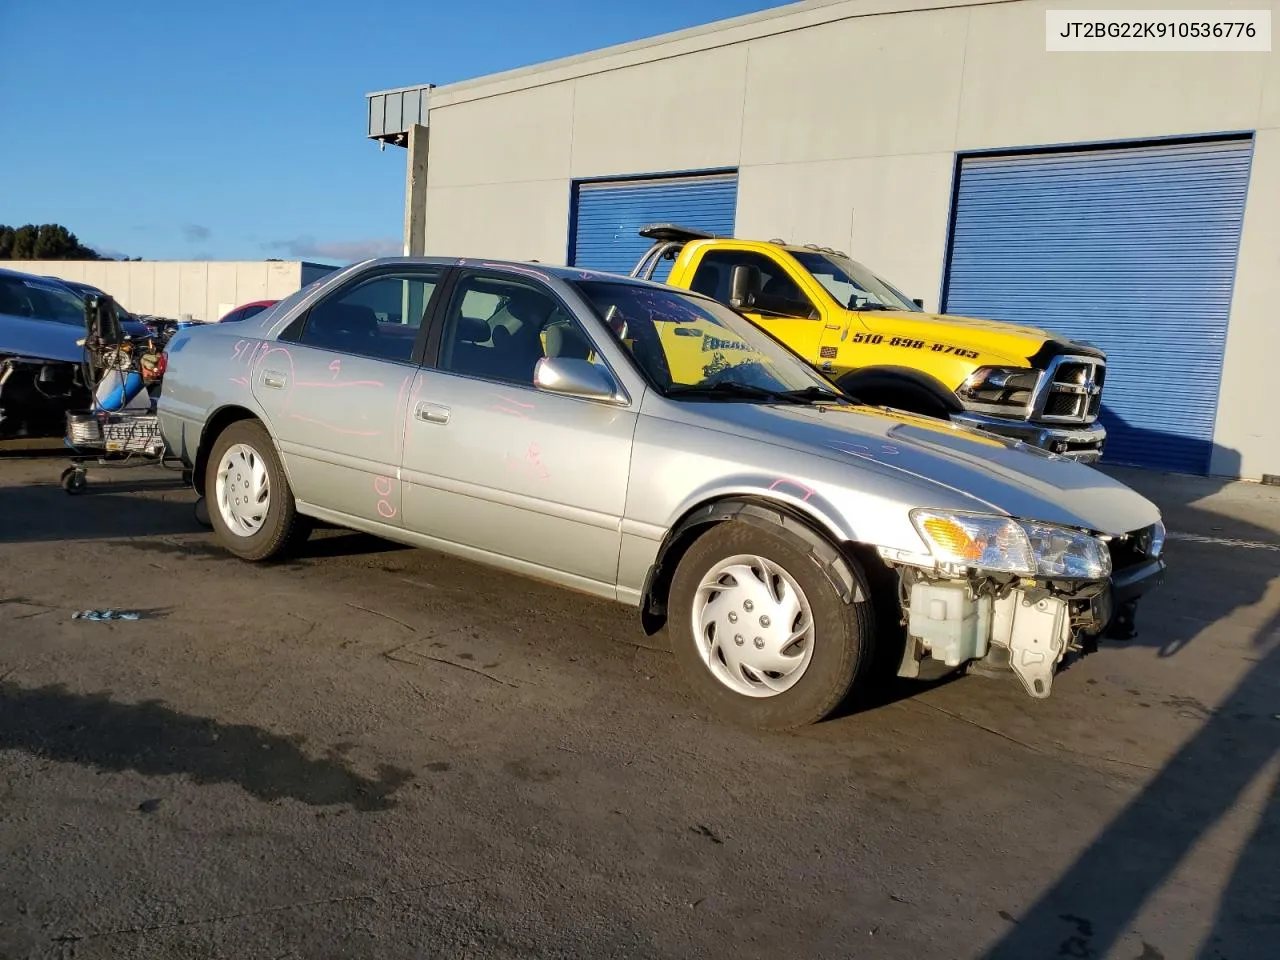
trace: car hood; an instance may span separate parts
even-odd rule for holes
[[[84,361],[84,348],[77,342],[84,338],[86,331],[82,326],[50,321],[0,314],[0,355],[14,355],[42,359],[78,363]],[[122,330],[131,337],[144,337],[148,335],[147,327],[136,319],[122,321]]]
[[[957,346],[964,346],[1010,361],[1025,361],[1037,353],[1046,341],[1065,341],[1062,337],[1040,328],[984,319],[953,315],[902,311],[859,311],[856,318],[872,332],[886,335],[915,337],[937,342],[943,335],[941,328],[951,328],[951,338]]]
[[[1160,518],[1159,508],[1140,494],[1095,468],[1027,446],[1022,443],[941,421],[868,407],[824,405],[801,406],[727,402],[699,404],[702,413],[718,421],[722,428],[755,442],[765,442],[875,470],[906,475],[975,500],[974,510],[990,510],[1029,520],[1059,524],[1117,536],[1150,525]]]

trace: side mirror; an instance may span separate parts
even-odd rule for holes
[[[544,357],[537,362],[534,374],[534,383],[537,388],[553,393],[590,399],[614,400],[619,392],[617,386],[607,373],[587,360],[567,357]]]
[[[923,298],[912,298],[912,301],[915,305],[923,310],[924,308],[924,303]]]
[[[755,302],[762,285],[761,274],[759,268],[745,264],[739,264],[732,267],[730,282],[729,307],[740,310],[750,308]]]

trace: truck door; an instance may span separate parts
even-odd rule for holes
[[[757,251],[717,247],[704,253],[694,266],[688,286],[691,290],[709,295],[727,305],[730,298],[730,277],[735,266],[746,265],[760,270],[761,292],[767,299],[769,310],[757,309],[743,311],[753,322],[773,335],[813,365],[821,366],[824,346],[831,347],[838,343],[847,321],[844,317],[828,316],[826,306],[807,292],[802,278],[779,260]]]

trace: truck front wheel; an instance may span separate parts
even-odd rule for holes
[[[914,414],[942,420],[949,419],[952,408],[928,391],[911,386],[895,387],[883,387],[879,386],[861,389],[855,384],[840,383],[841,387],[857,400],[868,405],[888,407]]]

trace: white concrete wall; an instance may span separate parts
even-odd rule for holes
[[[254,300],[283,298],[332,267],[294,261],[0,261],[0,267],[89,283],[105,291],[132,313],[179,319],[189,314],[192,319],[206,321],[216,320],[232,307]]]
[[[433,90],[426,202],[428,254],[481,255],[565,262],[572,179],[728,166],[740,169],[737,234],[836,246],[888,275],[902,288],[936,309],[943,272],[954,164],[957,151],[1257,130],[1256,148],[1218,417],[1216,471],[1247,476],[1280,472],[1280,420],[1257,416],[1267,367],[1280,347],[1280,325],[1272,319],[1280,294],[1280,52],[1241,54],[1052,54],[1045,51],[1045,10],[1167,7],[1142,0],[1011,0],[986,4],[973,0],[812,0],[676,34]],[[1239,7],[1280,13],[1280,0],[1257,0]],[[1234,9],[1224,0],[1201,0],[1197,9]]]

